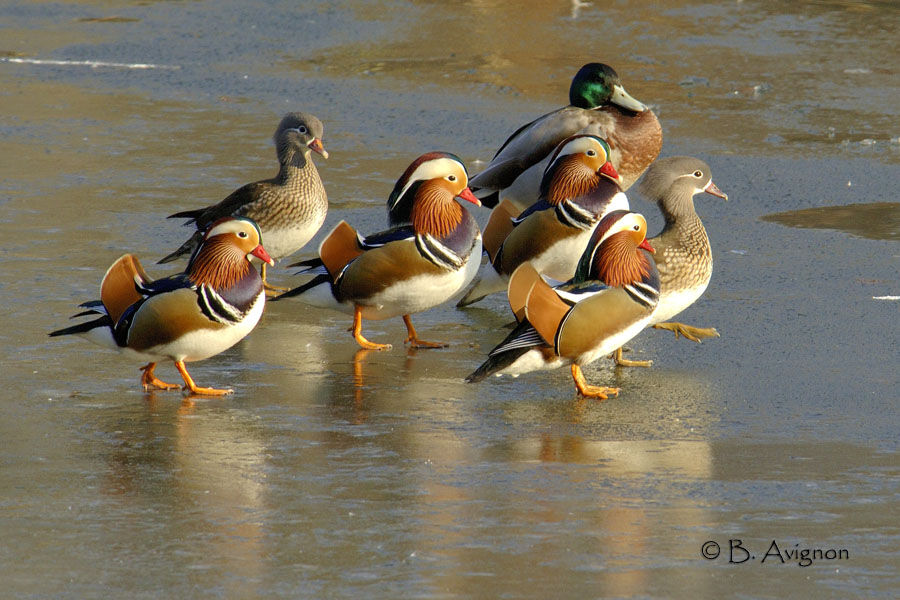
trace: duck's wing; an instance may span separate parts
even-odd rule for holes
[[[471,189],[503,189],[511,185],[522,172],[544,159],[556,146],[562,140],[580,131],[591,123],[587,112],[579,108],[567,106],[548,113],[520,127],[505,141],[486,168],[470,179],[469,184]]]
[[[487,253],[490,260],[493,260],[505,239],[515,226],[514,219],[518,216],[519,212],[513,203],[507,200],[503,200],[498,206],[494,208],[484,229],[482,242],[483,248]]]
[[[115,323],[129,307],[145,298],[139,290],[150,282],[149,278],[137,258],[131,254],[125,254],[114,262],[107,271],[101,283],[101,300],[111,320]]]

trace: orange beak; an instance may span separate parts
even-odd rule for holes
[[[260,243],[250,254],[258,258],[271,266],[274,266],[274,261],[267,252]]]
[[[715,185],[711,179],[708,184],[704,187],[703,191],[714,196],[721,198],[726,201],[728,200],[728,196]]]
[[[622,182],[622,178],[621,177],[611,163],[607,161],[607,162],[603,164],[599,170],[599,173],[604,176],[605,176],[616,183],[621,186]]]
[[[314,138],[308,145],[309,148],[323,156],[326,160],[329,156],[329,153],[325,150],[322,141],[318,138]]]
[[[638,247],[646,250],[652,253],[655,253],[655,249],[650,245],[649,241],[645,238]]]
[[[482,205],[480,201],[472,192],[467,186],[464,190],[457,195],[457,197],[472,203],[478,206]]]

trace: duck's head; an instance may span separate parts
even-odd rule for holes
[[[698,193],[705,192],[728,201],[728,196],[712,182],[710,166],[700,159],[687,156],[674,156],[656,160],[646,172],[641,182],[639,189],[644,196],[651,200],[664,203],[672,203],[690,198]]]
[[[645,105],[629,95],[621,84],[615,69],[603,63],[590,63],[583,66],[574,77],[570,86],[569,99],[571,105],[585,109],[595,109],[610,104],[635,112],[641,112],[647,109]]]
[[[274,140],[279,157],[289,159],[298,153],[307,159],[311,151],[315,151],[327,159],[329,155],[323,145],[324,126],[318,118],[308,113],[300,112],[291,112],[284,116],[274,134]]]
[[[424,231],[419,228],[441,238],[460,221],[462,208],[454,198],[460,198],[479,206],[481,204],[468,187],[468,177],[466,169],[460,158],[448,152],[429,152],[413,161],[396,183],[387,203],[390,225],[412,223],[417,232]]]
[[[253,256],[270,265],[274,265],[274,261],[261,244],[261,232],[258,226],[253,220],[243,217],[226,217],[216,221],[209,226],[201,243],[192,256],[187,268],[188,275],[195,284],[206,283],[216,288],[227,288],[234,284],[250,267],[248,263]]]
[[[577,134],[566,139],[557,146],[543,175],[541,186],[541,195],[552,205],[557,205],[565,199],[579,197],[593,190],[603,178],[621,186],[622,179],[609,160],[610,148],[605,139],[589,134]]]
[[[576,269],[575,280],[597,280],[605,282],[608,286],[619,287],[642,279],[649,274],[649,257],[641,251],[656,252],[647,240],[647,222],[641,214],[617,209],[607,214],[596,227]]]

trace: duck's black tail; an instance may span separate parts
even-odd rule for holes
[[[277,301],[286,298],[297,296],[319,285],[330,283],[330,276],[327,274],[319,274],[306,283],[298,287],[285,292],[271,299],[273,301]]]
[[[205,209],[193,209],[195,210],[182,211],[168,216],[167,218],[184,218],[190,220],[184,225],[189,225],[196,222]]]
[[[306,272],[314,270],[324,265],[322,260],[318,257],[312,258],[297,262],[288,265],[289,268],[298,267],[303,267],[303,270],[300,272]]]
[[[486,361],[477,369],[465,378],[466,382],[472,383],[477,382],[512,365],[523,355],[533,349],[547,345],[534,328],[527,320],[522,320],[507,337],[490,352]]]
[[[85,322],[65,328],[53,331],[48,334],[51,337],[84,333],[100,327],[112,327],[112,322],[108,315],[104,315],[99,318],[94,320]],[[96,314],[95,311],[86,311],[73,317],[78,317],[90,314]]]

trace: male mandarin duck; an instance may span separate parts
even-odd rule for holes
[[[520,128],[507,139],[485,169],[471,179],[471,188],[486,206],[494,207],[503,199],[509,199],[520,213],[535,201],[547,158],[562,140],[576,133],[589,133],[604,138],[611,148],[610,160],[622,177],[621,187],[625,191],[634,183],[659,154],[662,146],[662,129],[654,113],[626,92],[613,68],[601,63],[588,63],[581,68],[572,81],[569,93],[570,105],[544,115]]]
[[[337,309],[354,314],[352,332],[359,345],[366,349],[389,349],[392,345],[369,342],[361,333],[362,318],[378,320],[402,316],[408,332],[406,340],[414,347],[442,347],[447,345],[419,340],[409,316],[439,305],[464,289],[477,273],[481,257],[481,234],[475,220],[455,198],[481,205],[467,186],[467,172],[461,160],[451,153],[433,152],[422,156],[412,163],[397,182],[388,200],[389,221],[393,227],[387,231],[363,237],[344,221],[340,222],[319,247],[319,258],[298,263],[319,274],[310,281],[275,298],[299,296],[310,304]]]
[[[587,134],[578,134],[563,141],[556,149],[541,181],[540,199],[519,216],[507,199],[493,211],[484,232],[484,246],[489,259],[473,286],[456,306],[467,306],[490,294],[505,290],[509,277],[517,267],[527,261],[540,273],[562,282],[570,279],[594,228],[604,215],[613,210],[628,210],[628,200],[617,185],[622,179],[608,159],[610,146],[599,137]]]
[[[652,255],[653,249],[646,240],[646,221],[640,214],[624,211],[615,211],[608,214],[596,228],[581,258],[574,279],[552,288],[528,262],[520,266],[510,278],[508,293],[509,302],[519,324],[510,335],[491,351],[486,362],[466,378],[467,382],[476,382],[491,374],[519,374],[541,369],[550,369],[569,364],[577,392],[584,396],[605,399],[610,394],[618,395],[618,388],[587,385],[582,370],[583,366],[611,352],[635,336],[649,324],[659,299],[659,277]]]
[[[660,276],[661,291],[659,304],[654,312],[651,324],[656,329],[667,329],[698,343],[704,338],[719,336],[715,328],[698,328],[674,322],[666,322],[694,303],[705,292],[711,277],[713,264],[710,242],[702,222],[695,210],[693,196],[702,192],[727,200],[727,195],[712,182],[710,167],[702,160],[685,156],[675,156],[657,160],[648,170],[640,185],[640,191],[648,199],[656,202],[665,219],[664,229],[649,241],[657,251],[654,256]],[[632,361],[623,359],[621,348],[615,352],[615,361],[622,366],[650,366],[653,361]]]
[[[185,368],[185,362],[202,360],[223,352],[248,335],[260,320],[265,302],[265,293],[260,275],[250,262],[251,255],[271,265],[272,259],[260,243],[260,230],[252,220],[240,217],[227,217],[212,224],[191,257],[184,273],[156,280],[149,279],[135,256],[126,254],[113,263],[102,280],[100,300],[85,303],[80,306],[91,309],[74,316],[103,315],[97,319],[52,332],[50,336],[78,334],[96,343],[150,362],[141,369],[143,389],[178,389],[180,385],[161,382],[154,374],[156,362],[166,359],[173,360],[185,383],[185,390],[202,395],[225,395],[233,390],[197,387]]]
[[[298,251],[316,234],[324,222],[328,207],[325,189],[311,157],[313,150],[327,159],[328,155],[322,143],[324,128],[321,121],[310,113],[292,112],[283,117],[274,135],[274,140],[280,167],[276,177],[244,185],[217,204],[203,208],[175,213],[168,218],[186,218],[198,228],[190,239],[175,251],[158,262],[165,263],[192,252],[203,238],[203,232],[213,221],[228,216],[244,216],[253,219],[265,235],[267,251],[275,261]],[[267,288],[276,289],[266,283],[266,264],[262,265],[262,279]]]

